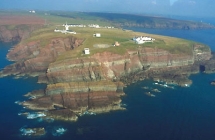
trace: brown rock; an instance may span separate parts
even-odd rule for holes
[[[16,61],[17,62],[4,68],[3,73],[4,76],[12,74],[21,74],[38,75],[41,73],[45,73],[50,63],[55,61],[58,55],[59,55],[64,52],[68,51],[74,48],[79,46],[82,42],[83,40],[70,37],[72,38],[64,38],[66,39],[58,38],[50,40],[50,43],[45,46],[41,46],[41,42],[39,41],[30,42],[26,44],[19,44],[12,49],[10,51],[7,55],[8,60]]]
[[[59,56],[67,51],[71,51],[82,44],[84,40],[73,37],[69,37],[67,38],[54,38],[47,40],[44,45],[41,40],[35,41],[31,41],[27,43],[21,43],[14,47],[7,55],[8,59],[16,61],[16,63],[6,67],[1,73],[1,75],[7,75],[14,74],[18,75],[22,74],[39,75],[39,82],[44,82],[48,84],[45,90],[34,91],[25,95],[27,96],[34,97],[23,103],[23,105],[30,109],[37,110],[48,110],[47,112],[48,116],[54,117],[55,119],[66,120],[77,120],[77,114],[80,114],[86,111],[90,111],[98,113],[107,112],[114,110],[124,110],[120,105],[122,95],[124,95],[123,90],[124,84],[129,84],[138,80],[148,78],[152,78],[180,85],[190,84],[193,82],[188,79],[189,73],[195,73],[199,71],[199,64],[204,65],[207,70],[213,65],[205,62],[211,58],[210,50],[203,50],[203,45],[195,45],[194,48],[193,56],[186,54],[173,54],[165,50],[157,48],[140,47],[133,51],[129,50],[123,55],[117,54],[110,52],[97,53],[89,57],[72,58],[66,59],[57,57]]]
[[[215,87],[215,81],[213,81],[212,80],[211,85],[214,85]]]
[[[77,121],[78,117],[77,116],[75,113],[68,109],[61,109],[59,110],[52,110],[47,112],[46,115],[57,120],[70,121]]]

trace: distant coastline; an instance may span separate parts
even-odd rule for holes
[[[200,22],[202,21],[197,22],[197,21],[184,20],[169,18],[163,17],[135,15],[129,14],[109,13],[89,12],[83,12],[79,13],[82,15],[80,17],[74,14],[63,12],[55,13],[57,12],[52,12],[49,14],[61,17],[65,17],[77,19],[81,18],[86,19],[93,19],[103,21],[112,24],[113,26],[120,27],[137,27],[153,29],[179,29],[183,30],[202,29],[214,29],[215,27],[214,25],[208,23]]]

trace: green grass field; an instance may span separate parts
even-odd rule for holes
[[[76,18],[69,17],[55,16],[42,13],[37,13],[37,16],[46,19],[47,23],[49,23],[42,28],[38,30],[34,31],[28,39],[22,41],[21,43],[25,43],[39,40],[41,43],[41,47],[43,47],[50,43],[51,38],[65,38],[73,36],[79,38],[85,39],[84,43],[80,46],[74,50],[68,51],[63,54],[59,56],[58,60],[70,58],[80,57],[84,57],[92,55],[96,53],[101,52],[107,51],[123,55],[128,50],[137,50],[137,48],[142,47],[160,48],[176,54],[184,54],[191,55],[193,46],[196,42],[191,41],[182,39],[164,36],[148,34],[144,33],[135,32],[128,30],[123,30],[119,28],[110,29],[104,28],[88,28],[90,27],[83,28],[73,27],[75,28],[70,27],[70,29],[78,33],[76,35],[70,34],[65,34],[53,32],[56,27],[59,29],[63,29],[65,28],[61,25],[66,23],[71,24],[82,24],[86,25],[91,24],[98,24],[101,26],[110,26],[111,23],[99,20],[95,20],[93,17],[91,20],[89,16],[87,19],[82,18],[84,17],[82,14],[81,18],[77,18],[78,15],[76,15]],[[134,43],[131,39],[135,36],[150,36],[156,40],[152,43],[147,43],[139,45]],[[96,44],[106,44],[110,46],[109,48],[95,48],[94,45]],[[84,48],[90,48],[90,55],[83,55]],[[100,33],[102,37],[98,38],[92,36],[96,33]],[[121,45],[117,47],[112,46],[117,40]],[[15,27],[11,25],[7,27],[12,29]],[[20,13],[24,15],[27,15],[27,13]],[[80,14],[79,12],[74,14]],[[206,49],[209,47],[205,47]]]

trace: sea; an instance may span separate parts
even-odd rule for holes
[[[127,110],[123,111],[115,111],[108,113],[93,115],[86,115],[79,118],[77,122],[67,122],[54,120],[50,121],[46,121],[41,118],[32,119],[28,119],[25,117],[17,114],[31,111],[15,103],[19,101],[24,101],[29,98],[22,96],[30,91],[45,88],[46,84],[37,84],[37,78],[25,77],[18,79],[11,76],[0,78],[0,140],[47,140],[45,139],[53,140],[215,140],[215,86],[210,85],[210,81],[215,80],[215,74],[210,74],[200,73],[198,74],[194,74],[189,77],[194,83],[188,87],[182,87],[171,85],[171,88],[161,86],[150,79],[134,83],[124,88],[125,96],[121,98],[123,103]],[[160,29],[125,28],[135,31],[177,37],[191,40],[203,43],[210,46],[211,50],[215,51],[215,29],[201,30],[182,30]],[[7,65],[13,63],[6,59],[6,55],[11,47],[16,44],[8,43],[0,43],[0,67],[1,69]],[[40,127],[44,127],[46,131],[45,135],[37,137],[23,135],[21,131],[22,129],[31,127],[29,128]],[[155,95],[155,97],[147,96],[145,93],[149,91]],[[55,131],[62,127],[64,131],[60,134]],[[153,92],[151,91],[155,88],[162,92]]]

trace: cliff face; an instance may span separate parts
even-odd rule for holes
[[[153,78],[168,81],[166,82],[176,83],[180,85],[188,84],[192,83],[187,78],[188,73],[196,73],[199,69],[199,65],[194,64],[195,61],[209,60],[211,56],[210,51],[201,51],[202,45],[195,45],[194,47],[195,51],[193,56],[185,55],[179,55],[171,54],[165,50],[148,48],[140,48],[136,51],[129,51],[124,55],[120,55],[109,52],[98,53],[91,56],[90,58],[86,57],[70,59],[65,59],[61,61],[55,61],[49,65],[46,75],[40,76],[40,82],[45,82],[49,84],[42,96],[37,97],[33,100],[25,102],[24,105],[32,109],[39,109],[43,110],[45,109],[54,110],[56,106],[62,109],[69,109],[77,114],[81,114],[85,111],[100,112],[107,112],[113,110],[123,109],[120,104],[121,100],[119,96],[123,95],[123,83],[129,83],[146,78]],[[34,97],[34,94],[30,95]]]
[[[54,62],[50,64],[47,70],[46,76],[42,76],[38,79],[42,79],[43,83],[45,78],[47,83],[49,83],[43,96],[29,102],[25,102],[24,105],[25,105],[32,109],[55,109],[55,105],[56,106],[66,109],[69,109],[76,113],[81,114],[86,111],[99,112],[108,112],[112,110],[119,110],[124,109],[120,105],[121,100],[119,96],[124,95],[123,90],[123,83],[117,81],[113,82],[111,77],[108,73],[108,69],[102,64],[94,58],[90,59],[91,58],[86,58],[80,59],[74,58],[76,59],[70,59],[59,61]]]
[[[147,74],[148,72],[153,70],[170,69],[176,69],[180,67],[184,67],[193,65],[197,61],[203,61],[211,59],[211,54],[210,50],[204,51],[200,50],[203,46],[199,45],[195,45],[194,48],[195,50],[193,56],[188,55],[184,55],[172,54],[164,50],[151,48],[140,48],[136,51],[129,51],[124,55],[120,55],[109,52],[97,53],[90,57],[69,59],[55,62],[50,64],[46,76],[46,82],[49,83],[74,82],[87,82],[107,80],[112,81],[119,81],[121,77],[126,77],[133,73],[137,73],[142,72]],[[43,80],[44,82],[44,78],[40,78]]]
[[[41,46],[41,41],[26,43],[28,44],[19,44],[15,47],[11,49],[9,53],[7,54],[7,58],[12,61],[13,61],[17,62],[13,64],[6,67],[5,68],[2,73],[3,75],[18,74],[31,74],[37,75],[46,72],[48,67],[51,62],[54,62],[59,55],[74,48],[80,46],[83,41],[83,39],[79,39],[71,37],[72,38],[68,38],[62,39],[64,38],[58,38],[52,39],[48,41],[47,45],[43,46]]]
[[[164,80],[168,82],[175,83],[182,85],[192,82],[187,79],[188,73],[193,73],[199,71],[199,65],[211,58],[211,51],[203,46],[197,44],[193,46],[193,55],[179,54],[172,54],[165,50],[156,48],[144,47],[139,47],[134,51],[129,50],[123,55],[105,51],[88,56],[75,57],[64,55],[65,53],[76,51],[76,47],[80,46],[84,40],[70,36],[71,37],[49,39],[45,41],[41,40],[34,41],[22,42],[10,50],[6,57],[10,60],[15,61],[15,63],[4,68],[1,72],[1,76],[6,76],[11,74],[18,75],[26,74],[39,76],[38,81],[39,82],[47,83],[47,89],[36,91],[26,94],[32,98],[22,104],[30,109],[39,110],[48,110],[46,114],[57,119],[70,120],[77,120],[77,115],[81,115],[86,112],[108,112],[114,110],[121,110],[125,109],[121,105],[121,100],[120,96],[124,95],[123,90],[124,84],[128,84],[145,78],[153,78],[156,80]]]
[[[29,37],[34,30],[41,28],[41,25],[19,25],[11,27],[4,25],[0,25],[0,41],[3,42],[20,42],[20,41],[25,39]],[[13,29],[10,29],[11,28]]]

